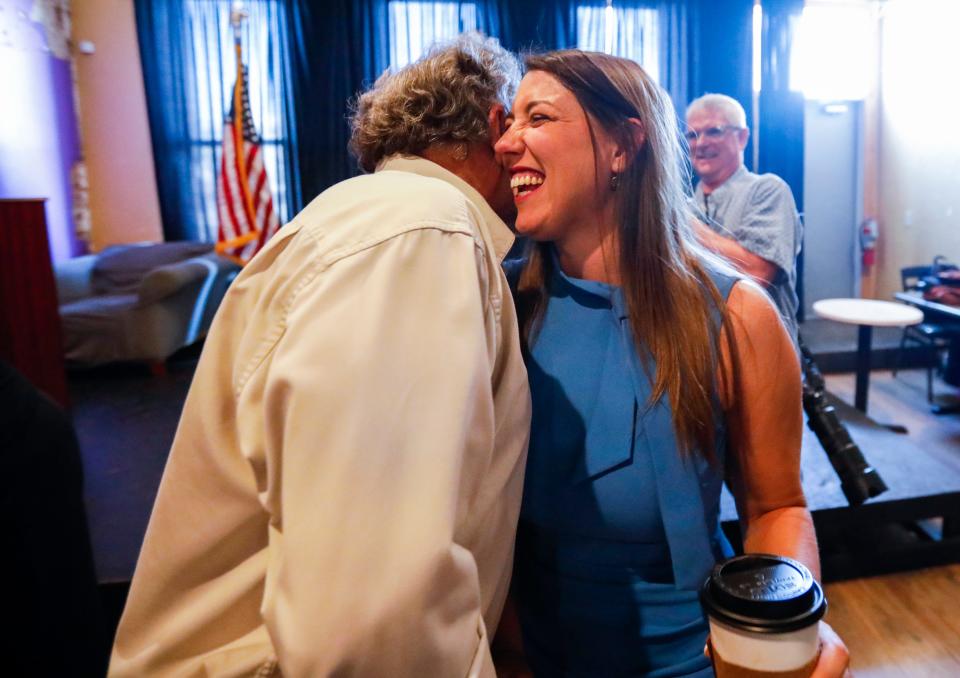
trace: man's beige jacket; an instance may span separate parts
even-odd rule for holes
[[[324,192],[277,234],[232,284],[206,341],[169,458],[114,647],[109,675],[116,677],[175,676],[493,676],[487,637],[496,628],[508,587],[529,427],[529,393],[518,341],[514,307],[500,264],[513,235],[474,189],[439,166],[418,158],[391,158],[373,174],[345,181]]]

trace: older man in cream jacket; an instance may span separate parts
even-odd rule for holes
[[[516,313],[499,263],[514,239],[504,222],[513,208],[508,182],[492,151],[518,77],[517,62],[492,41],[469,35],[394,76],[386,75],[359,101],[353,142],[363,166],[376,172],[340,183],[324,192],[280,231],[233,283],[207,339],[168,462],[112,655],[110,676],[493,676],[488,637],[496,627],[507,592],[529,426],[529,394],[517,336]]]

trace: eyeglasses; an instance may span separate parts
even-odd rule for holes
[[[729,130],[739,130],[744,128],[732,125],[710,127],[700,131],[689,129],[684,135],[688,143],[693,143],[699,141],[701,137],[711,140],[718,140],[724,136]]]

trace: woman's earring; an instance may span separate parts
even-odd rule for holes
[[[466,143],[459,143],[454,146],[453,152],[453,158],[457,161],[461,162],[466,160],[468,156],[468,148]]]
[[[610,179],[610,187],[611,191],[615,192],[619,186],[620,178],[620,174],[616,173],[612,173]]]

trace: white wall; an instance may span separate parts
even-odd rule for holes
[[[111,244],[142,241],[161,241],[163,237],[133,6],[132,0],[73,0],[73,42],[88,40],[95,44],[95,54],[77,54],[82,144],[88,171],[90,206],[92,217],[91,246],[95,251]]]
[[[862,192],[859,184],[861,151],[860,130],[861,107],[858,102],[824,104],[809,100],[805,102],[804,134],[804,281],[804,306],[809,315],[813,303],[819,299],[857,296],[859,277],[858,225],[862,219]]]
[[[877,298],[887,298],[900,288],[899,269],[905,266],[929,262],[937,254],[944,254],[954,261],[960,260],[960,123],[957,117],[960,106],[960,42],[955,33],[960,21],[960,3],[953,0],[897,0],[886,7],[882,16],[881,37],[881,74],[879,152],[880,241],[878,251]]]
[[[35,18],[33,0],[0,0],[0,198],[44,198],[51,258],[55,261],[67,259],[83,251],[83,244],[75,237],[71,183],[71,169],[81,156],[71,85],[69,53],[63,25],[46,26]]]

